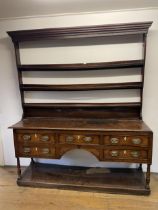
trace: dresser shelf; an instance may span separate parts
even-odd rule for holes
[[[36,84],[23,84],[20,86],[21,90],[26,91],[80,91],[97,90],[106,90],[123,89],[141,89],[143,86],[142,82],[129,82],[125,83],[110,83],[100,84],[102,83],[96,84],[72,84],[58,85],[54,85]]]
[[[134,169],[128,169],[122,168],[118,169],[110,168],[105,169],[85,167],[69,166],[34,163],[29,166],[24,172],[22,177],[16,181],[19,186],[51,188],[64,189],[83,191],[88,191],[102,193],[118,193],[118,194],[122,193],[126,194],[143,195],[149,195],[151,191],[144,187],[145,182],[145,178],[144,174],[142,170]],[[66,181],[65,179],[66,176]]]
[[[79,108],[83,107],[87,107],[90,108],[90,107],[94,108],[95,106],[95,108],[108,107],[140,107],[141,105],[141,103],[139,102],[131,102],[126,103],[23,103],[24,107],[29,107],[34,108],[32,107],[47,108],[72,108],[79,107],[77,108],[81,107]]]
[[[18,65],[18,70],[21,71],[60,71],[67,71],[72,70],[70,71],[79,70],[99,70],[104,69],[102,70],[109,69],[113,69],[130,68],[134,68],[143,67],[144,65],[144,60],[128,60],[126,61],[119,61],[107,62],[89,63],[68,64],[35,64],[29,65],[25,64],[22,65]]]

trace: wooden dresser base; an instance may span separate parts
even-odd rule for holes
[[[112,169],[92,168],[85,167],[67,166],[56,165],[50,164],[45,164],[35,162],[30,164],[19,179],[17,181],[18,186],[40,187],[49,188],[64,189],[68,189],[84,191],[102,192],[115,193],[127,194],[142,195],[150,195],[150,189],[145,189],[145,178],[144,174],[141,169],[127,169],[121,168],[117,169],[111,168]]]

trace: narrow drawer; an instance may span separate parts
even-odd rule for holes
[[[23,133],[18,133],[16,134],[16,138],[18,142],[29,143],[36,143],[34,142],[38,143],[36,142],[41,143],[55,143],[55,138],[53,133],[40,132],[36,132],[34,131],[30,132],[26,130],[27,131],[21,132]]]
[[[76,145],[70,144],[72,145],[59,145],[56,149],[57,157],[60,158],[65,154],[70,151],[75,150],[73,149],[78,149],[78,146]],[[80,148],[81,149],[82,149],[91,153],[97,158],[100,159],[100,150],[92,146],[81,145]]]
[[[41,148],[37,148],[37,153],[39,157],[55,157],[55,150],[56,149],[47,147],[43,147]]]
[[[136,146],[140,146],[138,147],[142,146],[145,147],[149,146],[149,140],[148,136],[140,136],[142,135],[134,136],[125,136],[127,135],[121,136],[116,135],[113,135],[109,136],[104,136],[104,144],[107,145],[121,145]]]
[[[134,160],[132,161],[136,160],[136,162],[139,162],[140,161],[148,158],[148,152],[145,150],[129,150],[123,149],[125,150],[119,149],[110,149],[108,150],[104,150],[104,160],[112,160],[117,162],[117,160]]]
[[[45,147],[33,147],[22,145],[21,145],[17,148],[16,155],[23,157],[41,157],[45,158],[50,157],[55,157],[55,148]]]
[[[98,145],[99,143],[99,136],[94,135],[90,134],[85,135],[75,134],[62,134],[60,135],[59,136],[59,143],[62,144],[73,144],[80,145],[78,144],[93,145]]]

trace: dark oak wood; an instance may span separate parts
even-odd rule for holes
[[[90,108],[90,107],[94,108],[93,107],[101,108],[102,107],[139,107],[140,105],[140,103],[138,102],[130,102],[126,103],[26,103],[25,102],[24,107],[32,107],[30,108],[34,107],[39,108],[37,107],[46,108],[70,108],[81,107],[79,108],[86,107],[84,108],[88,107]]]
[[[31,117],[67,117],[71,119],[72,118],[81,118],[86,119],[84,118],[109,119],[140,119],[141,104],[139,103],[25,103],[24,106],[24,118]]]
[[[143,58],[144,64],[141,69],[142,80],[143,88],[144,86],[144,82],[145,68],[146,53],[146,46],[147,38],[147,34],[143,34]],[[141,112],[140,115],[142,119],[142,110],[143,96],[143,89],[142,87],[140,95],[141,101]]]
[[[45,107],[44,106],[38,107],[39,106],[30,107],[32,106],[24,107],[24,118],[33,117],[67,117],[71,119],[72,118],[80,118],[84,119],[88,118],[105,119],[130,119],[128,120],[135,119],[140,119],[140,114],[141,108],[138,104],[138,106],[129,106],[131,107],[126,106],[122,106],[118,107],[115,105],[104,107],[100,107],[99,105],[95,107],[92,106],[82,107],[77,106],[73,107],[53,107],[49,106]]]
[[[113,131],[116,133],[121,131],[122,132],[126,131],[130,132],[134,132],[133,134],[135,134],[135,132],[140,132],[142,134],[141,132],[147,132],[152,133],[149,127],[141,120],[129,120],[109,119],[110,120],[102,119],[91,119],[85,118],[87,119],[79,118],[81,119],[71,118],[73,119],[65,118],[41,118],[35,117],[37,118],[30,118],[24,119],[9,128],[18,129],[40,129],[59,130],[57,129],[66,130],[82,130],[84,131],[88,130],[96,132],[96,131],[100,132],[103,131]]]
[[[66,189],[84,191],[103,192],[127,194],[144,195],[150,195],[150,189],[146,189],[144,186],[145,182],[145,178],[143,172],[137,169],[122,169],[124,168],[117,169],[109,168],[105,169],[97,168],[79,167],[67,166],[63,166],[36,163],[30,165],[26,170],[22,176],[17,182],[19,186],[40,187],[49,188]]]
[[[146,189],[150,189],[149,182],[150,184],[150,164],[147,164],[147,168],[146,181]]]
[[[17,183],[21,186],[46,187],[50,187],[66,189],[89,190],[106,192],[125,193],[144,195],[150,194],[150,167],[152,163],[152,153],[153,135],[151,130],[142,120],[142,110],[145,62],[146,54],[146,41],[148,30],[153,22],[137,22],[120,24],[76,27],[30,30],[8,32],[14,44],[21,96],[23,112],[22,120],[16,124],[12,126],[14,134],[15,155],[17,159],[17,166],[18,178]],[[121,36],[123,44],[126,36],[137,35],[142,37],[143,49],[143,60],[126,60],[109,62],[87,63],[57,64],[41,64],[25,65],[21,64],[20,59],[19,43],[25,41],[52,40],[90,38],[112,36]],[[139,68],[142,80],[138,82],[87,84],[79,84],[61,85],[23,84],[22,75],[22,71],[70,71],[112,69],[120,69],[129,67],[132,72],[132,68]],[[78,91],[102,90],[127,89],[140,89],[140,102],[116,103],[25,103],[24,96],[24,91]],[[94,169],[48,165],[35,162],[33,158],[59,159],[67,152],[74,149],[82,149],[87,151],[94,155],[100,161],[113,162],[138,163],[140,167],[133,169],[98,169],[105,172],[96,174],[88,173]],[[20,157],[31,158],[31,164],[23,174],[21,174]],[[145,179],[142,171],[142,164],[147,164],[147,171]]]
[[[141,89],[142,87],[142,83],[140,82],[130,82],[126,83],[116,83],[94,84],[78,84],[54,85],[36,84],[24,84],[20,86],[21,90],[26,91],[74,91],[78,90],[79,91],[96,90],[105,90],[122,89]]]
[[[142,60],[127,60],[123,61],[119,61],[107,62],[89,63],[83,63],[65,64],[40,64],[22,65],[18,65],[17,67],[19,71],[60,71],[77,70],[97,70],[104,69],[102,70],[109,69],[113,69],[130,68],[134,68],[143,67],[144,63],[144,61]]]
[[[135,22],[131,23],[113,24],[105,25],[85,26],[56,28],[37,29],[33,30],[10,31],[8,33],[14,42],[17,41],[19,42],[24,41],[38,40],[59,39],[81,38],[100,37],[111,36],[122,35],[139,34],[143,34],[148,32],[148,30],[152,23],[151,21],[147,22]]]
[[[20,54],[20,50],[19,43],[18,42],[14,42],[15,53],[16,63],[17,67],[19,65],[21,65]],[[19,90],[20,88],[23,83],[22,76],[22,72],[18,71],[17,70],[18,76]],[[21,102],[22,107],[23,109],[24,99],[24,92],[20,90]]]
[[[17,157],[17,172],[19,180],[21,176],[21,168],[20,163],[20,159],[21,158]]]

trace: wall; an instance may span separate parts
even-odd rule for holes
[[[155,93],[158,86],[158,75],[157,71],[158,61],[157,57],[158,45],[158,10],[141,10],[139,11],[128,11],[108,13],[89,14],[49,17],[42,17],[22,19],[4,20],[0,20],[0,69],[1,73],[0,82],[0,91],[1,101],[0,106],[3,120],[2,127],[2,135],[5,164],[8,165],[16,165],[16,160],[14,157],[14,152],[12,131],[7,128],[19,120],[20,120],[22,111],[20,104],[20,99],[14,55],[14,50],[11,41],[7,36],[6,31],[26,29],[59,27],[66,26],[92,25],[97,24],[123,23],[124,22],[150,21],[154,21],[149,33],[148,37],[147,54],[146,65],[145,86],[144,93],[143,114],[145,122],[147,123],[154,132],[153,163],[151,171],[158,172],[157,160],[158,156],[157,152],[158,146],[158,117],[158,111],[157,107],[158,103],[158,94]],[[83,161],[85,165],[106,165],[97,162],[97,160],[92,156],[83,151],[82,155],[77,151],[72,151],[56,163],[65,164],[77,164],[82,165]],[[23,165],[28,164],[28,160],[23,158],[22,163]]]
[[[0,113],[0,166],[4,165],[4,161],[3,150],[2,137],[2,132],[1,125],[3,122],[1,115]]]

